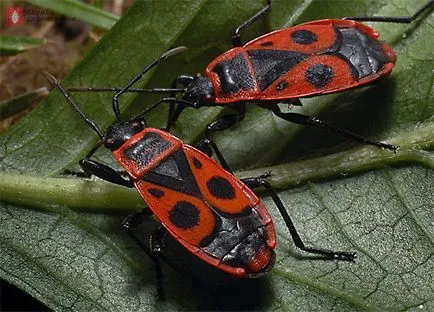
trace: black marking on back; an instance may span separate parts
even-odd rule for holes
[[[193,157],[193,162],[194,166],[198,169],[201,169],[203,165],[202,164],[196,157]]]
[[[215,224],[213,230],[211,234],[205,237],[200,241],[199,246],[200,247],[205,247],[212,243],[219,233],[220,233],[222,225],[222,219],[217,214],[213,213],[215,221]]]
[[[309,56],[308,54],[298,52],[278,50],[251,50],[247,51],[256,74],[256,77],[259,83],[259,87],[263,90],[265,89],[277,79],[288,72],[292,68],[301,62]]]
[[[329,47],[327,49],[324,53],[331,54],[338,52],[342,44],[342,34],[336,26],[332,26],[336,36],[336,39],[334,43]]]
[[[178,201],[169,213],[169,218],[172,223],[176,226],[183,229],[188,229],[193,227],[199,224],[200,218],[200,213],[198,208],[193,204],[189,202],[185,201]]]
[[[249,70],[247,61],[242,53],[239,53],[230,60],[226,60],[219,63],[212,69],[218,76],[220,81],[221,87],[221,92],[226,94],[235,93],[241,90],[253,90],[255,87],[255,82]]]
[[[149,193],[154,197],[159,199],[160,198],[164,196],[165,192],[163,190],[155,188],[150,188],[148,189],[148,193]]]
[[[168,157],[157,166],[153,169],[154,172],[164,176],[167,176],[178,180],[182,180],[182,177],[178,167],[178,165],[175,159],[171,157]]]
[[[334,74],[333,69],[329,66],[322,64],[315,64],[311,66],[310,66],[305,73],[305,78],[306,80],[317,88],[321,88],[325,86],[331,82],[334,76]]]
[[[238,216],[242,216],[246,215],[246,216],[251,214],[252,212],[252,207],[248,205],[248,206],[245,207],[239,215],[238,213]]]
[[[151,170],[145,175],[142,178],[143,180],[172,189],[179,192],[195,196],[196,197],[201,197],[201,193],[194,177],[187,159],[182,149],[180,149],[165,159],[156,167]]]
[[[266,246],[267,234],[263,229],[263,225],[260,217],[258,213],[250,207],[246,207],[242,214],[221,214],[218,209],[211,209],[217,214],[216,219],[216,227],[211,235],[203,239],[201,243],[202,250],[215,257],[222,260],[228,264],[242,264],[246,265],[248,258],[263,246]],[[245,254],[246,252],[250,255]]]
[[[359,30],[354,28],[339,28],[336,30],[340,33],[341,41],[340,49],[334,53],[345,60],[351,67],[353,76],[356,80],[370,75],[378,71],[388,62],[388,58],[383,49],[380,43]]]
[[[212,233],[202,239],[200,243],[200,247],[204,247],[210,245],[219,234],[222,230],[225,234],[223,235],[228,235],[227,230],[233,226],[228,226],[229,223],[236,223],[238,219],[252,218],[256,218],[256,210],[254,213],[252,207],[248,205],[242,209],[240,213],[230,213],[224,212],[218,208],[211,206],[207,202],[207,204],[213,212],[215,219],[215,226]],[[222,228],[224,222],[226,228]]]
[[[123,152],[124,156],[136,163],[138,168],[144,167],[150,164],[154,158],[166,150],[170,148],[173,144],[166,140],[156,133],[152,132],[148,132],[138,141],[130,147],[126,148]]]
[[[253,214],[253,208],[249,205],[244,208],[240,213],[230,213],[224,212],[218,208],[211,206],[208,205],[213,212],[215,219],[215,226],[212,233],[210,235],[203,238],[200,243],[200,247],[204,247],[210,245],[219,234],[222,230],[225,234],[223,235],[228,235],[227,230],[233,227],[229,225],[231,223],[236,224],[237,220],[248,218],[256,217],[256,210]],[[226,227],[222,228],[224,222],[225,226]],[[227,245],[226,248],[230,248]],[[239,228],[240,233],[242,232]]]
[[[208,180],[206,184],[209,191],[212,195],[219,199],[234,199],[235,197],[235,191],[233,187],[229,181],[226,178],[218,176],[214,176]]]
[[[265,46],[265,47],[269,46],[273,46],[274,43],[270,41],[265,41],[267,42],[260,43],[260,46]]]
[[[298,44],[307,45],[311,44],[317,41],[317,35],[313,32],[308,30],[302,29],[301,30],[297,30],[291,33],[291,37],[292,41]]]
[[[222,259],[222,263],[224,263],[233,266],[248,266],[249,262],[254,259],[256,255],[261,249],[268,248],[266,241],[267,237],[267,233],[263,226],[257,230],[246,237],[238,244],[226,255]]]
[[[276,86],[276,90],[278,91],[282,91],[287,88],[289,84],[288,83],[286,80],[283,80],[279,82]]]

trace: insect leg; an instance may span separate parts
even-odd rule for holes
[[[251,189],[263,186],[271,193],[271,196],[284,220],[285,223],[292,237],[294,243],[296,247],[306,252],[321,255],[328,259],[333,259],[347,261],[353,261],[356,257],[356,252],[334,251],[326,249],[311,247],[304,244],[295,227],[283,203],[274,188],[265,180],[261,177],[256,177],[254,178],[246,178],[240,180],[244,183]]]
[[[297,124],[320,127],[326,128],[332,131],[350,139],[357,141],[364,144],[378,146],[376,147],[387,149],[396,152],[398,146],[393,145],[371,140],[344,129],[334,126],[314,117],[304,115],[296,113],[283,113],[277,105],[273,109],[273,113],[277,116],[288,121],[293,122]]]
[[[177,120],[178,120],[179,116],[185,107],[181,108],[181,104],[176,105],[176,103],[171,103],[170,102],[169,107],[168,117],[165,130],[168,131],[173,127]],[[184,88],[190,84],[194,79],[194,77],[193,76],[185,75],[180,75],[174,79],[171,85],[171,87],[175,89],[179,87],[178,86],[180,83]],[[172,94],[172,97],[175,97],[175,94]],[[178,108],[177,110],[174,108]]]
[[[118,92],[122,90],[124,88],[118,87],[74,87],[66,89],[69,92]],[[161,88],[153,88],[149,89],[137,88],[130,88],[126,90],[123,92],[128,93],[171,93],[182,92],[185,90],[183,89]]]
[[[205,138],[200,141],[196,146],[200,150],[209,156],[213,155],[212,154],[212,150],[209,148],[213,148],[223,168],[232,174],[232,170],[224,158],[224,157],[215,142],[209,138],[211,132],[222,131],[228,129],[240,120],[244,118],[244,111],[241,109],[238,114],[234,114],[226,115],[214,121],[207,125],[205,133]]]
[[[225,115],[212,122],[207,125],[205,134],[208,138],[212,131],[213,132],[223,131],[228,129],[242,120],[245,116],[246,106],[245,108],[245,103],[237,103],[234,105],[228,106],[236,112],[234,113]]]
[[[150,249],[153,254],[157,256],[162,253],[164,248],[165,248],[165,241],[168,234],[168,233],[165,227],[161,226],[160,228],[153,232],[150,238]]]
[[[271,7],[271,0],[267,0],[267,5],[262,9],[239,26],[236,29],[233,36],[232,37],[232,42],[234,47],[244,46],[243,45],[243,44],[240,37],[240,31],[244,29],[254,23],[255,21],[269,12]]]
[[[199,141],[195,148],[197,148],[201,151],[211,157],[212,153],[211,147],[213,149],[223,168],[227,171],[232,174],[233,172],[232,170],[226,161],[223,155],[214,141],[210,139],[207,136],[200,141]]]
[[[237,123],[244,118],[244,113],[241,113],[237,114],[231,114],[225,115],[207,125],[206,131],[208,137],[211,132],[213,132],[223,131],[231,127]]]
[[[150,258],[153,261],[155,269],[157,281],[157,288],[160,299],[164,299],[164,292],[162,282],[163,276],[160,263],[158,257],[151,251],[149,247],[144,244],[132,231],[132,228],[137,227],[142,221],[146,217],[153,213],[148,209],[139,212],[133,213],[129,215],[123,220],[122,225],[123,228],[126,232],[135,242]]]
[[[434,7],[434,0],[429,0],[426,4],[416,11],[413,15],[409,16],[392,17],[388,16],[368,16],[346,17],[342,19],[346,20],[365,21],[375,22],[396,23],[401,23],[405,24],[410,23],[420,16],[423,12],[429,9]]]
[[[180,103],[179,102],[175,108],[176,103],[170,103],[168,117],[165,130],[169,132],[170,130],[175,124],[182,112],[186,107],[184,104]]]
[[[131,180],[123,178],[121,174],[115,170],[102,163],[95,161],[90,158],[102,144],[102,142],[98,142],[90,151],[79,163],[84,172],[89,175],[94,175],[102,179],[112,183],[125,186],[130,188],[134,187],[134,183]]]

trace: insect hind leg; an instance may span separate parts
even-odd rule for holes
[[[252,24],[261,17],[265,15],[270,11],[271,7],[271,0],[267,0],[267,5],[254,15],[237,27],[232,37],[232,42],[234,47],[244,46],[241,40],[241,37],[240,32]]]
[[[153,213],[148,209],[142,211],[130,214],[122,221],[122,226],[125,231],[130,237],[149,257],[152,261],[154,265],[156,275],[157,283],[157,289],[158,295],[160,299],[164,299],[165,297],[163,286],[163,276],[160,263],[156,253],[154,252],[145,244],[133,233],[132,229],[138,226],[144,219],[146,217]]]
[[[320,255],[327,259],[335,260],[348,261],[352,261],[356,258],[357,254],[354,252],[340,251],[336,251],[308,246],[305,245],[298,233],[283,203],[274,188],[267,181],[262,178],[263,175],[258,177],[241,179],[242,182],[251,189],[257,188],[262,186],[266,188],[266,190],[270,192],[271,196],[279,211],[289,231],[293,241],[296,247],[305,252]],[[266,177],[269,174],[265,174]]]
[[[433,8],[434,6],[434,0],[429,0],[426,4],[416,11],[413,15],[407,16],[400,16],[396,17],[388,16],[364,16],[346,17],[342,19],[347,20],[351,20],[365,22],[369,21],[370,22],[396,23],[407,24],[412,22],[416,19],[423,13],[428,10]]]
[[[296,113],[283,113],[277,105],[273,109],[273,113],[277,116],[288,121],[298,124],[326,128],[330,130],[347,138],[354,140],[363,144],[376,146],[380,148],[390,150],[394,152],[398,149],[398,146],[371,140],[344,129],[335,126],[314,117],[300,114]]]

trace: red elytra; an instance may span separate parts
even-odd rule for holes
[[[354,20],[342,20],[327,19],[305,23],[294,27],[279,30],[266,34],[247,43],[241,47],[236,47],[215,58],[206,68],[206,75],[211,81],[215,96],[210,100],[218,104],[233,103],[247,101],[272,101],[294,99],[337,92],[373,83],[388,76],[393,68],[396,58],[392,48],[384,43],[377,41],[379,34],[372,28]],[[250,76],[253,84],[234,90],[230,90],[229,83],[234,83],[234,79],[228,82],[228,75],[233,69],[242,70],[246,73],[243,77]],[[316,80],[312,81],[306,78],[309,69],[318,64],[328,67],[330,72],[316,72]],[[367,66],[372,59],[380,63],[376,68],[367,68],[364,73],[357,70],[356,65]],[[343,54],[350,48],[350,43],[361,49],[359,57],[354,50],[350,58]],[[234,59],[238,56],[244,57],[244,64],[234,64]],[[357,39],[365,40],[366,46],[357,46]],[[370,48],[379,55],[371,56],[365,51]],[[215,70],[224,63],[228,64],[224,71]],[[270,75],[270,71],[278,72]],[[348,34],[348,30],[354,30]],[[284,51],[290,52],[285,55]],[[331,77],[327,80],[329,73]]]
[[[270,101],[294,99],[337,92],[373,83],[389,75],[395,63],[395,55],[391,47],[386,44],[377,41],[379,35],[374,29],[356,21],[328,19],[310,22],[293,27],[274,31],[251,41],[240,47],[236,47],[217,57],[208,65],[205,72],[212,84],[214,95],[212,101],[218,104],[233,103],[247,101]],[[309,70],[316,65],[327,66],[328,71],[313,72],[314,77],[310,80],[306,77]],[[235,69],[246,73],[241,77],[245,81],[247,76],[251,81],[240,87],[243,83],[234,76]],[[372,60],[379,63],[376,68],[368,68],[363,72],[357,70],[356,66],[369,66]],[[347,58],[348,50],[352,48],[350,44],[360,48],[358,56],[355,51],[351,51],[352,55]],[[368,55],[367,48],[371,48],[376,55]],[[365,40],[366,46],[361,46],[361,40]],[[236,89],[229,84],[239,84]],[[236,61],[236,57],[244,59]],[[221,71],[222,63],[225,68]]]
[[[157,218],[173,237],[188,250],[206,262],[234,276],[255,275],[269,270],[273,264],[276,239],[271,218],[263,204],[254,193],[241,182],[200,150],[186,144],[167,132],[152,128],[146,128],[133,136],[117,149],[112,151],[114,157],[130,175],[139,193]],[[248,255],[236,250],[237,245],[250,235],[257,235],[248,244],[253,253]],[[151,155],[149,159],[143,160],[145,154]],[[244,225],[235,230],[237,223]],[[220,221],[214,216],[219,215]],[[224,236],[231,231],[230,236]],[[142,158],[135,158],[140,154]]]

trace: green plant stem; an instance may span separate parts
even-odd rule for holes
[[[13,204],[36,208],[44,210],[49,206],[57,205],[66,206],[75,209],[104,210],[106,211],[127,209],[133,211],[146,207],[134,188],[130,189],[124,187],[120,187],[100,180],[94,181],[75,178],[55,178],[36,176],[29,176],[2,172],[0,175],[0,188],[1,200]]]
[[[434,122],[427,122],[422,126],[389,141],[389,143],[396,144],[400,147],[396,153],[370,146],[362,146],[351,150],[322,157],[305,160],[274,166],[240,172],[237,175],[241,177],[251,177],[258,176],[266,172],[270,171],[272,175],[269,179],[273,186],[279,189],[283,189],[289,186],[296,186],[311,181],[334,177],[344,176],[390,165],[405,164],[418,164],[425,167],[434,169],[434,153],[428,152],[434,148]]]
[[[235,173],[242,177],[254,177],[269,171],[273,174],[269,180],[277,188],[282,189],[308,182],[326,178],[343,176],[384,166],[409,163],[416,163],[429,168],[434,168],[434,155],[428,151],[433,148],[434,128],[434,122],[418,128],[402,137],[398,137],[390,142],[401,146],[396,154],[373,147],[365,146],[327,156],[285,164],[240,172]],[[122,210],[135,211],[145,206],[135,190],[117,186],[100,180],[88,180],[73,178],[59,178],[31,176],[0,172],[0,181],[1,200],[13,204],[22,205],[42,209],[48,205],[61,205],[77,209],[102,210],[108,211],[113,210]]]

